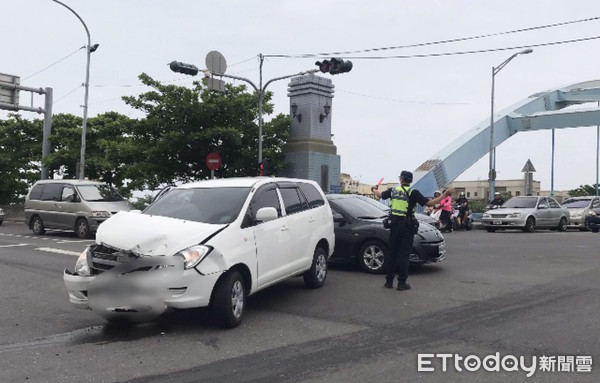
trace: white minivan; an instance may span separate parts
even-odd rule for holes
[[[308,288],[319,288],[326,282],[327,262],[334,250],[334,235],[332,214],[328,202],[317,183],[309,180],[258,177],[254,178],[233,178],[196,182],[173,188],[161,196],[142,212],[118,212],[99,227],[94,244],[85,249],[77,261],[74,273],[65,269],[63,278],[71,301],[76,307],[92,309],[107,320],[147,320],[161,314],[168,306],[177,309],[211,306],[220,326],[235,327],[242,322],[247,296],[287,278],[302,275]]]

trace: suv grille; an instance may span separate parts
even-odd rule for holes
[[[119,264],[124,263],[133,258],[137,258],[139,257],[130,252],[125,252],[102,245],[93,245],[90,249],[92,254],[90,266],[92,273],[96,275],[111,269]]]

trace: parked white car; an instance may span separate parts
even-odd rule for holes
[[[189,308],[211,306],[220,325],[224,327],[235,327],[241,323],[245,309],[247,296],[290,277],[302,275],[308,288],[319,288],[326,282],[327,262],[334,250],[334,237],[332,213],[326,198],[315,182],[305,179],[261,178],[235,178],[197,182],[173,188],[156,200],[143,212],[120,212],[107,220],[99,227],[95,243],[84,251],[77,261],[74,273],[65,269],[63,278],[71,301],[76,307],[92,309],[107,320],[150,320],[168,308]]]
[[[556,229],[560,231],[565,231],[569,223],[569,212],[567,208],[563,207],[551,197],[525,196],[518,196],[510,199],[498,208],[486,211],[482,216],[482,222],[488,232],[493,232],[499,229],[514,229],[519,228],[526,232],[532,232],[537,228]]]
[[[570,215],[570,222],[569,227],[577,228],[581,230],[588,230],[586,217],[592,209],[600,208],[600,198],[593,196],[582,196],[580,197],[573,197],[568,199],[562,203],[562,206],[568,208]]]

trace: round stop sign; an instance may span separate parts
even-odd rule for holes
[[[219,154],[214,152],[212,152],[207,155],[206,159],[206,163],[207,167],[211,170],[217,170],[221,165],[221,158]]]

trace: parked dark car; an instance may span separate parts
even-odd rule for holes
[[[587,215],[586,216],[586,225],[588,229],[595,233],[598,233],[600,228],[600,208],[593,208],[595,209],[590,209]]]
[[[335,250],[330,260],[334,262],[358,264],[362,270],[371,273],[383,273],[385,255],[388,251],[389,230],[384,228],[382,221],[388,214],[356,195],[331,194],[327,196],[333,213],[335,238]],[[411,264],[437,263],[445,260],[446,248],[444,237],[438,229],[424,222],[420,222],[419,230],[415,237],[413,248],[410,258]]]

